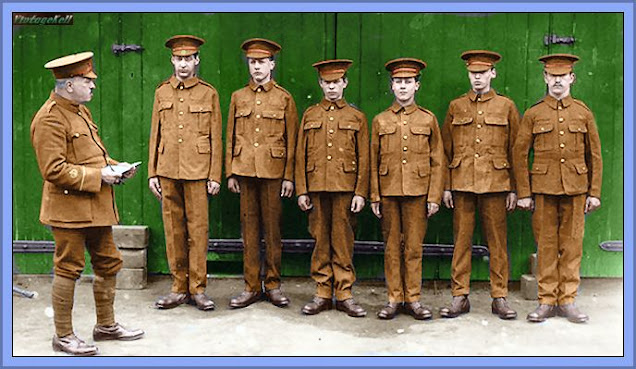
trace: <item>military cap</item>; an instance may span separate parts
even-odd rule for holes
[[[385,64],[386,69],[391,72],[391,77],[401,77],[399,78],[417,77],[422,69],[425,69],[427,65],[424,61],[414,58],[399,58],[390,61]]]
[[[83,52],[75,54],[69,55],[52,60],[46,63],[44,67],[52,71],[56,79],[69,78],[80,76],[93,79],[97,78],[97,76],[93,70],[93,52]]]
[[[461,54],[461,58],[466,61],[466,65],[467,69],[471,72],[484,72],[494,67],[495,64],[500,61],[502,57],[499,53],[491,51],[485,50],[469,50]]]
[[[198,52],[201,45],[205,43],[204,39],[195,36],[189,35],[177,35],[168,39],[165,43],[165,47],[172,49],[172,55],[179,56],[187,56],[192,55]]]
[[[271,57],[278,53],[281,49],[280,45],[273,41],[261,38],[252,38],[245,41],[241,44],[241,48],[246,52],[246,57],[250,58],[254,58],[258,59]]]
[[[551,74],[557,75],[561,75],[566,74],[572,72],[574,63],[576,63],[580,58],[576,56],[571,54],[565,54],[552,54],[543,56],[539,58],[539,61],[543,62],[545,71]]]
[[[335,59],[333,60],[327,60],[314,63],[312,66],[316,68],[321,78],[326,81],[335,81],[343,77],[350,66],[353,62],[352,60],[344,59]]]

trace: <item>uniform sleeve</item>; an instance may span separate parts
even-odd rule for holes
[[[509,131],[508,161],[512,167],[513,159],[513,152],[514,144],[516,140],[519,130],[520,119],[520,115],[514,103],[511,101],[508,113]],[[516,183],[514,173],[514,169],[511,173],[510,178],[511,192],[516,192]]]
[[[306,167],[306,139],[305,132],[303,128],[307,115],[306,111],[302,118],[297,137],[297,140],[295,152],[295,161],[294,165],[295,179],[295,185],[296,195],[299,196],[307,194]]]
[[[209,173],[208,180],[221,183],[223,160],[222,129],[222,118],[219,101],[218,93],[214,90],[211,97],[213,110],[211,119],[210,132],[211,145],[212,149],[211,151]]]
[[[588,196],[599,198],[601,197],[602,175],[603,166],[602,159],[600,138],[593,114],[590,111],[587,125],[588,131],[585,140],[585,158],[588,169],[589,189]]]
[[[432,132],[430,138],[430,160],[431,176],[428,193],[428,202],[440,204],[444,185],[445,172],[447,171],[447,165],[445,165],[444,149],[440,130],[438,122],[435,116],[433,116]]]
[[[65,126],[54,115],[47,115],[35,123],[31,134],[32,142],[34,147],[39,168],[44,179],[59,187],[80,191],[98,193],[101,189],[101,169],[68,163],[66,158],[67,148],[67,132]]]
[[[361,126],[357,138],[357,153],[358,169],[355,190],[355,194],[366,199],[369,193],[369,139],[368,122],[365,115],[361,113]]]
[[[513,171],[515,179],[517,196],[520,199],[531,197],[532,194],[530,186],[530,180],[528,166],[528,157],[529,151],[533,143],[533,132],[532,134],[533,121],[531,115],[526,112],[521,121],[513,149]]]
[[[443,143],[444,158],[443,167],[442,174],[443,172],[443,190],[451,191],[451,185],[450,170],[448,165],[453,159],[452,125],[453,118],[452,111],[452,103],[448,109],[447,113],[445,117],[441,131],[441,135]]]
[[[369,162],[370,188],[370,202],[376,202],[380,201],[379,172],[378,174],[379,168],[380,143],[379,134],[379,123],[376,115],[372,122],[371,137],[370,158]]]
[[[298,114],[295,102],[292,96],[289,94],[288,102],[285,113],[286,137],[287,149],[286,147],[287,156],[283,180],[294,181],[294,163],[298,125]]]
[[[149,142],[148,148],[149,152],[148,163],[148,178],[156,177],[158,146],[161,139],[160,134],[159,105],[157,96],[157,92],[155,92],[155,98],[154,100],[151,118],[151,126]]]
[[[235,115],[236,107],[234,99],[234,95],[232,95],[228,114],[226,130],[226,139],[225,162],[225,172],[226,178],[232,177],[232,165],[233,155],[234,139]]]

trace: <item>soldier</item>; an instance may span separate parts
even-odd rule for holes
[[[293,178],[294,153],[298,120],[296,106],[292,96],[273,80],[273,71],[276,65],[274,57],[281,49],[280,45],[270,40],[254,38],[244,41],[241,47],[245,53],[251,78],[246,86],[232,94],[228,118],[226,152],[226,174],[230,191],[240,194],[240,205],[242,232],[244,247],[244,268],[245,290],[230,301],[230,308],[243,308],[261,299],[264,284],[265,294],[268,300],[278,307],[286,307],[290,302],[280,288],[281,246],[280,221],[282,210],[281,197],[291,197],[294,189]],[[265,263],[266,276],[263,284],[260,277],[260,230],[263,230],[266,248]]]
[[[309,211],[309,230],[315,242],[311,263],[311,274],[317,286],[314,298],[301,309],[304,314],[313,315],[332,308],[332,298],[335,293],[337,311],[342,311],[353,317],[366,317],[366,311],[353,299],[351,289],[355,279],[355,272],[352,261],[355,231],[355,215],[363,209],[368,190],[368,157],[369,149],[367,120],[362,112],[346,102],[343,95],[348,83],[346,71],[352,65],[352,60],[338,59],[313,63],[319,74],[319,84],[325,95],[321,102],[308,108],[303,115],[296,153],[297,161],[295,169],[297,183],[298,205],[302,211]]]
[[[111,340],[134,340],[142,337],[144,332],[138,329],[128,330],[114,320],[114,306],[116,275],[122,266],[122,257],[113,240],[111,225],[118,223],[118,215],[112,186],[134,175],[136,170],[132,168],[122,176],[112,170],[111,166],[118,163],[109,156],[98,134],[98,127],[94,122],[90,111],[84,104],[92,99],[97,76],[93,70],[93,52],[84,52],[52,60],[43,67],[52,70],[56,80],[55,89],[33,118],[30,130],[32,142],[41,174],[44,180],[40,218],[42,223],[51,227],[55,242],[54,265],[54,277],[52,285],[52,304],[54,312],[55,334],[51,342],[54,350],[82,356],[95,355],[99,351],[97,347],[86,343],[74,334],[72,320],[75,282],[80,276],[85,266],[84,247],[88,250],[95,276],[93,286],[97,320],[93,333],[94,341]]]
[[[518,205],[521,209],[533,211],[532,220],[533,231],[538,250],[538,290],[539,306],[526,317],[529,322],[540,322],[556,315],[567,317],[570,322],[579,323],[587,321],[589,317],[578,310],[574,303],[580,281],[579,271],[581,262],[585,215],[600,207],[602,171],[601,145],[593,114],[584,103],[571,97],[570,88],[577,78],[573,72],[573,64],[580,58],[569,54],[551,54],[538,59],[544,63],[544,78],[548,92],[544,98],[525,112],[514,149],[514,163],[519,197]],[[534,153],[534,162],[528,171],[528,153],[531,148]]]
[[[222,165],[222,125],[218,94],[214,87],[197,76],[196,71],[200,63],[199,48],[205,41],[198,37],[187,35],[177,35],[167,40],[165,46],[171,50],[171,61],[175,71],[171,77],[159,84],[155,92],[149,147],[149,164],[148,168],[149,188],[161,203],[166,242],[166,252],[173,280],[170,294],[158,298],[154,306],[161,309],[170,309],[187,302],[194,304],[199,310],[213,310],[216,304],[204,293],[207,283],[208,216],[208,195],[218,195],[220,188]]]
[[[393,319],[401,308],[417,320],[432,318],[431,310],[419,303],[422,281],[422,243],[426,233],[427,219],[437,213],[441,200],[443,177],[443,146],[438,121],[433,113],[415,103],[415,94],[420,86],[420,71],[426,67],[426,62],[412,58],[399,58],[386,63],[385,67],[391,74],[391,88],[396,100],[389,108],[375,117],[372,124],[370,171],[371,175],[371,208],[375,215],[382,220],[382,228],[385,244],[385,275],[389,301],[377,314],[380,319]],[[404,239],[404,251],[400,250]]]
[[[472,90],[451,102],[442,129],[445,154],[449,164],[446,171],[443,197],[444,205],[453,210],[454,247],[451,276],[453,298],[451,305],[440,310],[442,317],[453,318],[470,311],[468,296],[470,288],[472,241],[475,224],[475,210],[479,211],[485,240],[490,251],[490,283],[492,302],[492,313],[503,319],[515,319],[517,314],[506,301],[509,270],[507,247],[506,211],[512,212],[516,205],[515,182],[511,172],[512,150],[519,122],[519,114],[514,102],[491,88],[491,82],[497,75],[495,65],[502,57],[496,52],[481,50],[470,50],[460,56],[465,61]]]

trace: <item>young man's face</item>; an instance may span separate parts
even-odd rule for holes
[[[93,91],[96,87],[93,79],[85,77],[78,77],[80,76],[71,78],[69,83],[71,84],[67,83],[66,89],[71,99],[76,102],[82,104],[86,103],[92,100],[93,96]]]
[[[267,81],[271,78],[271,74],[275,67],[275,61],[268,58],[248,58],[248,62],[249,72],[252,79],[255,83],[259,84]]]
[[[391,87],[394,94],[396,98],[399,102],[409,102],[414,100],[414,96],[416,92],[420,86],[420,82],[416,81],[415,77],[396,77],[391,79]]]
[[[574,73],[570,73],[561,75],[555,75],[544,71],[544,80],[548,88],[550,95],[558,97],[565,97],[569,95],[571,85],[575,82],[575,77]]]
[[[494,68],[488,70],[483,72],[468,72],[469,78],[473,91],[478,92],[486,92],[490,90],[491,84],[492,79],[496,78],[496,72]]]
[[[196,67],[199,63],[199,59],[198,55],[180,56],[172,55],[171,61],[174,67],[174,72],[177,77],[182,80],[185,80],[194,76]]]
[[[330,101],[336,101],[342,99],[344,93],[344,89],[348,86],[348,82],[346,78],[340,78],[334,81],[327,81],[321,78],[319,80],[319,84],[323,91],[325,98]]]

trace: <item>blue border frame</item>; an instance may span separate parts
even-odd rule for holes
[[[11,276],[12,210],[12,32],[11,12],[145,12],[148,8],[148,3],[2,3],[2,47],[0,54],[2,61],[2,158],[1,197],[2,217],[1,229],[2,243],[2,291],[0,301],[10,301],[2,305],[2,367],[46,366],[50,367],[117,366],[189,367],[194,366],[265,366],[288,367],[319,363],[321,367],[355,366],[374,367],[416,366],[513,366],[518,365],[553,366],[630,366],[634,366],[633,345],[634,261],[634,217],[635,199],[631,190],[634,185],[634,71],[634,4],[630,2],[603,3],[595,2],[574,3],[570,2],[550,3],[548,9],[545,3],[479,3],[465,2],[443,3],[417,3],[408,1],[388,4],[368,2],[331,3],[294,3],[285,1],[274,3],[253,3],[240,1],[232,3],[196,3],[196,12],[220,12],[241,11],[247,7],[254,12],[323,12],[327,9],[332,12],[395,12],[488,12],[624,12],[624,101],[629,103],[624,104],[624,222],[628,225],[625,229],[624,307],[625,311],[624,330],[625,358],[538,357],[534,358],[468,357],[451,358],[433,357],[298,357],[294,358],[276,357],[201,357],[189,358],[187,366],[179,357],[137,357],[133,358],[103,357],[84,358],[56,357],[17,358],[11,356],[12,331]],[[186,3],[154,3],[153,12],[179,12],[184,10]]]

